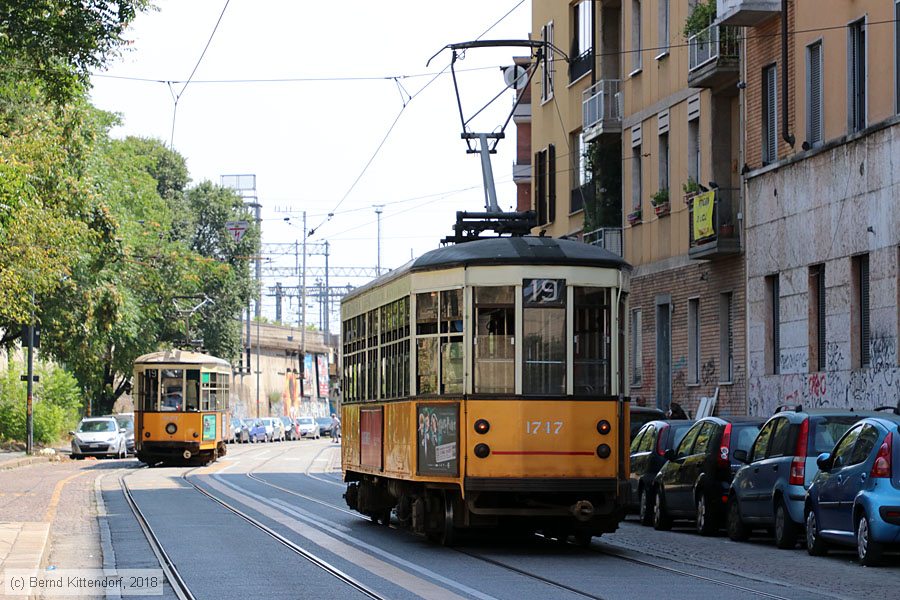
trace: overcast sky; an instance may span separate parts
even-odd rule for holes
[[[531,0],[389,0],[383,1],[231,0],[222,15],[226,0],[157,0],[158,10],[138,17],[129,32],[130,47],[108,70],[93,77],[92,99],[98,107],[121,114],[123,124],[112,132],[117,137],[132,135],[162,139],[186,157],[193,182],[208,179],[218,183],[222,174],[255,173],[258,197],[263,207],[263,243],[301,241],[302,211],[307,211],[308,227],[316,229],[309,242],[330,242],[332,267],[375,267],[377,260],[376,205],[383,204],[381,266],[392,269],[435,247],[451,230],[456,210],[484,210],[481,168],[477,155],[466,155],[450,70],[435,78],[450,63],[451,53],[445,50],[426,68],[426,62],[446,44],[476,39],[489,29],[482,39],[527,39],[530,29]],[[466,117],[503,90],[501,67],[522,49],[472,50],[456,66]],[[501,209],[514,209],[516,195],[511,173],[515,154],[515,127],[511,122],[492,162]],[[508,90],[472,123],[477,132],[498,130],[513,106],[513,92]],[[221,14],[221,21],[189,85],[184,88]],[[367,280],[332,278],[332,285],[362,285]],[[297,312],[297,302],[284,300],[285,319]],[[265,313],[274,316],[274,298],[264,298]],[[308,266],[324,267],[324,257],[309,256]],[[293,256],[268,262],[293,266]],[[173,94],[180,94],[173,129]],[[318,322],[316,307],[308,311],[308,321]],[[264,286],[274,285],[276,278],[266,278]],[[282,277],[284,286],[297,283]]]

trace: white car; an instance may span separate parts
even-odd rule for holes
[[[296,419],[297,427],[301,437],[307,438],[318,439],[320,438],[320,429],[319,425],[313,417],[300,417]]]
[[[126,435],[127,431],[124,427],[120,427],[115,418],[109,417],[83,418],[75,431],[69,432],[73,437],[71,444],[71,454],[73,458],[80,459],[86,456],[107,456],[113,458],[123,458],[127,457]]]
[[[268,441],[285,441],[285,433],[284,426],[278,418],[268,417],[261,419],[265,427]]]

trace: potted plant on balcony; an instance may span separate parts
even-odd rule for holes
[[[716,0],[707,0],[706,2],[698,1],[694,6],[686,21],[682,32],[684,40],[688,40],[692,36],[709,27],[716,18],[717,12]]]
[[[668,188],[662,188],[651,196],[651,203],[657,216],[663,216],[670,213],[670,205],[669,192]]]
[[[733,238],[735,234],[734,224],[729,221],[727,221],[719,225],[719,238]]]
[[[642,208],[638,207],[626,216],[627,220],[630,225],[635,225],[642,222],[642,214],[641,209]]]
[[[684,183],[682,187],[684,195],[684,202],[689,205],[694,196],[696,196],[701,190],[699,183],[691,178],[689,178],[686,183]]]

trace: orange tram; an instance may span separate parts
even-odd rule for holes
[[[622,395],[628,365],[626,320],[631,267],[620,257],[604,249],[571,240],[527,236],[479,239],[436,249],[350,293],[342,300],[342,467],[348,506],[386,525],[394,512],[399,523],[447,545],[461,529],[511,527],[587,544],[593,536],[615,531],[625,512],[628,489],[628,399]]]
[[[229,423],[229,392],[232,368],[228,361],[201,353],[178,350],[167,350],[143,355],[136,360],[134,366],[134,380],[137,392],[135,406],[135,446],[137,458],[150,466],[180,464],[207,464],[225,455]]]

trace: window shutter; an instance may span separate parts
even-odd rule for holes
[[[536,213],[537,223],[540,225],[546,224],[547,220],[546,211],[546,178],[545,163],[546,151],[539,151],[535,153],[534,168],[535,177],[534,196],[534,209]]]
[[[765,92],[765,122],[763,158],[765,163],[770,163],[777,160],[777,78],[776,67],[773,65],[765,70],[764,78]]]
[[[822,44],[819,42],[808,47],[808,130],[807,139],[810,144],[814,145],[821,142],[823,138],[822,125]]]
[[[548,222],[554,221],[556,214],[556,162],[555,145],[550,144],[548,148],[548,171],[547,175],[548,179],[548,212],[547,216]]]
[[[826,363],[826,314],[825,265],[823,264],[818,266],[817,273],[817,312],[818,324],[817,339],[818,371],[824,371]]]
[[[772,318],[773,356],[773,373],[776,374],[780,373],[780,293],[779,276],[774,274],[772,284],[772,305],[773,311]]]
[[[869,286],[869,255],[861,255],[859,261],[859,275],[860,279],[859,283],[860,303],[860,337],[861,349],[860,347],[861,366],[870,366],[870,351]]]

